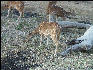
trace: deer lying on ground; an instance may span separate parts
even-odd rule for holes
[[[71,50],[74,51],[83,51],[81,50],[87,51],[91,49],[92,47],[93,49],[93,26],[89,26],[91,27],[84,33],[84,35],[76,39],[74,39],[71,41],[66,42],[67,45],[71,45],[73,46],[66,49],[66,50],[61,53],[62,56],[65,56],[69,54]]]
[[[51,15],[49,14],[56,15],[56,19],[58,17],[62,17],[64,21],[65,20],[67,19],[65,18],[71,15],[74,15],[74,9],[72,14],[72,12],[68,12],[63,9],[63,8],[56,5],[57,1],[49,1],[49,4],[48,5],[46,14]],[[70,9],[70,11],[71,11],[71,10]],[[49,20],[50,20],[50,19],[49,18]]]
[[[74,39],[71,41],[65,42],[69,45],[73,45],[83,43],[83,45],[88,44],[92,46],[93,42],[93,26],[89,26],[91,27],[84,33],[84,35],[76,39]]]
[[[59,23],[53,22],[42,22],[39,26],[28,35],[26,40],[24,41],[27,42],[28,41],[31,36],[32,38],[32,35],[39,34],[41,35],[41,39],[43,35],[44,37],[45,35],[45,37],[49,35],[50,35],[50,36],[55,44],[56,45],[55,54],[56,54],[58,43],[59,45],[59,39],[61,31],[60,29],[61,29],[59,25],[57,24]]]
[[[24,8],[24,2],[20,1],[8,1],[6,6],[4,6],[8,8],[8,13],[7,18],[9,16],[11,9],[15,9],[19,11],[20,15],[19,18],[23,16],[24,16],[24,10],[23,12]]]

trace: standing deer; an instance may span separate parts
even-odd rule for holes
[[[49,1],[49,4],[48,5],[46,14],[51,15],[56,15],[56,19],[58,17],[62,17],[64,21],[65,20],[67,19],[65,18],[71,15],[73,15],[75,14],[71,12],[66,12],[63,8],[56,5],[57,1]],[[49,20],[50,21],[51,21],[50,18],[52,17],[48,16],[50,17]],[[74,12],[74,10],[72,11]],[[70,9],[70,11],[71,11],[71,10]]]
[[[58,43],[59,45],[59,39],[61,31],[60,29],[61,29],[59,25],[57,24],[59,23],[53,22],[42,22],[39,26],[28,35],[26,40],[24,41],[27,42],[28,41],[31,36],[32,38],[32,35],[39,34],[41,35],[41,39],[43,35],[44,37],[45,35],[45,37],[49,35],[50,35],[50,36],[55,44],[56,45],[55,54],[56,54]]]
[[[8,1],[6,6],[8,7],[8,13],[7,18],[9,16],[11,9],[15,9],[19,11],[20,14],[19,18],[23,16],[24,16],[24,10],[23,12],[24,8],[24,2],[20,1]]]

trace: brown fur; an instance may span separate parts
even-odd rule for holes
[[[54,13],[57,17],[62,17],[64,21],[65,19],[66,21],[66,17],[73,14],[72,12],[66,12],[62,7],[56,6],[55,6],[57,1],[50,1],[48,5],[47,11],[47,15],[48,14]]]
[[[27,40],[24,42],[27,42],[28,41],[31,36],[32,38],[32,35],[39,34],[42,36],[42,35],[46,36],[50,35],[50,36],[55,44],[56,46],[57,47],[59,43],[59,39],[61,31],[60,28],[61,27],[57,24],[59,23],[53,22],[48,23],[50,22],[42,22],[40,25],[27,36]],[[55,51],[56,51],[56,50],[55,49]]]
[[[24,15],[24,2],[20,1],[9,1],[7,2],[8,12],[8,17],[12,8],[13,8],[19,11],[20,15],[19,17],[25,16]]]

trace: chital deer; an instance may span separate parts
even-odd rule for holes
[[[45,36],[45,37],[49,35],[50,35],[50,36],[55,44],[56,45],[55,54],[56,54],[58,43],[59,45],[59,39],[61,31],[60,29],[61,29],[59,25],[57,24],[59,23],[53,22],[42,22],[39,26],[28,35],[26,40],[24,41],[27,42],[28,41],[31,36],[32,38],[32,35],[39,34],[42,36],[40,37]]]
[[[93,44],[93,26],[89,26],[91,27],[84,33],[84,35],[76,39],[74,39],[71,41],[65,42],[69,45],[73,45],[78,44],[87,45],[85,44],[90,45],[92,46]]]
[[[85,34],[80,37],[76,39],[74,39],[71,41],[66,42],[66,44],[71,45],[72,45],[72,46],[68,48],[60,54],[63,56],[64,56],[68,55],[71,51],[88,51],[93,48],[93,25],[91,25],[89,29],[87,29],[85,33],[83,33]]]
[[[23,12],[24,8],[24,2],[20,1],[8,1],[7,4],[8,9],[8,13],[7,18],[9,16],[11,9],[15,9],[19,11],[20,15],[19,18],[23,16],[24,16],[24,10]]]
[[[58,1],[49,1],[49,4],[48,5],[46,14],[51,15],[49,14],[56,15],[56,19],[58,17],[62,17],[64,21],[65,19],[66,21],[66,17],[68,17],[70,15],[74,15],[74,13],[70,12],[65,11],[62,7],[57,6],[56,3]],[[74,12],[74,10],[72,11]],[[71,11],[71,10],[70,9],[70,11]],[[50,19],[49,18],[49,20],[50,20]]]

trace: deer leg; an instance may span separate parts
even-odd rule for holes
[[[58,42],[59,41],[55,42],[56,48],[55,47],[55,52],[54,57],[57,53],[58,49]]]
[[[19,18],[23,17],[22,16],[22,13],[23,12],[19,11],[20,15]]]
[[[42,43],[43,38],[42,40],[43,35],[41,35],[40,38],[40,47]]]
[[[49,40],[47,36],[47,38],[47,46],[49,44],[48,42]]]
[[[56,22],[56,19],[54,14],[49,14],[49,22]]]
[[[7,17],[9,17],[11,9],[9,6],[8,13]]]
[[[22,10],[22,17],[24,17],[24,12]]]
[[[22,11],[18,12],[20,13],[20,17],[24,17],[24,12]]]
[[[51,22],[52,15],[50,13],[49,16],[49,22]]]
[[[59,43],[57,37],[57,35],[55,35],[51,36],[51,37],[56,46],[54,56],[55,56],[57,52],[57,48]]]
[[[58,18],[56,15],[56,23],[58,19]]]

